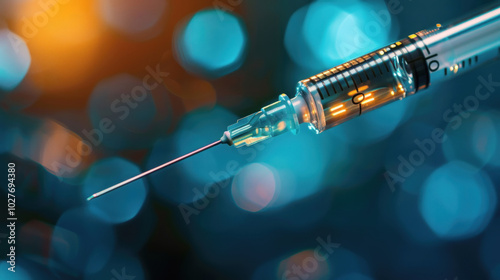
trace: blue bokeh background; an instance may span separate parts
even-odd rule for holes
[[[45,6],[34,0],[0,2],[0,162],[5,173],[9,162],[16,163],[16,274],[7,271],[7,228],[0,229],[0,279],[133,279],[271,279],[329,279],[352,280],[389,279],[500,279],[500,217],[498,208],[500,172],[500,87],[493,87],[490,96],[475,109],[448,122],[442,115],[473,94],[482,80],[500,81],[500,64],[498,60],[403,100],[371,112],[317,135],[302,126],[299,135],[286,134],[253,146],[241,148],[218,146],[88,203],[88,195],[219,139],[226,126],[276,100],[282,91],[293,97],[297,81],[384,46],[417,31],[460,18],[481,7],[499,5],[499,1],[323,0],[252,1],[234,0],[61,1]],[[7,213],[7,180],[0,187],[0,213]],[[437,128],[445,132],[443,143],[429,142]]]

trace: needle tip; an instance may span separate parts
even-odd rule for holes
[[[95,199],[95,195],[94,194],[90,196],[85,200],[89,201],[93,199],[94,197]]]

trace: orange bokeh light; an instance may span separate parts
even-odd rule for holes
[[[42,121],[33,121],[38,124],[35,130],[27,129],[25,134],[29,137],[23,137],[17,140],[16,144],[12,151],[13,154],[21,158],[26,158],[38,163],[51,173],[61,178],[65,178],[78,181],[83,173],[89,166],[95,158],[93,151],[94,147],[87,142],[83,141],[77,134],[69,130],[60,124],[51,120],[44,120]]]
[[[17,4],[15,8],[16,12],[13,21],[13,31],[20,35],[27,43],[32,56],[32,67],[29,75],[37,86],[44,91],[64,93],[68,90],[85,82],[93,71],[93,67],[97,59],[103,29],[103,25],[98,16],[93,1],[59,0],[45,0],[39,1],[29,0]]]

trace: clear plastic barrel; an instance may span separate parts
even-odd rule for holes
[[[304,98],[314,113],[303,122],[309,122],[314,130],[320,132],[384,105],[404,98],[408,95],[416,92],[416,83],[413,70],[403,54],[407,54],[407,50],[403,51],[397,48],[398,44],[403,45],[399,41],[398,43],[333,68],[299,82],[297,96]]]

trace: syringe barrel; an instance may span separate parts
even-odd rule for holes
[[[434,29],[425,30],[411,35],[395,43],[308,78],[299,82],[297,86],[297,98],[303,98],[309,110],[301,110],[305,116],[299,116],[299,120],[310,123],[310,127],[318,133],[379,107],[404,98],[428,87],[432,83],[463,73],[482,63],[493,60],[500,55],[500,7],[494,9],[445,28],[438,23]]]

